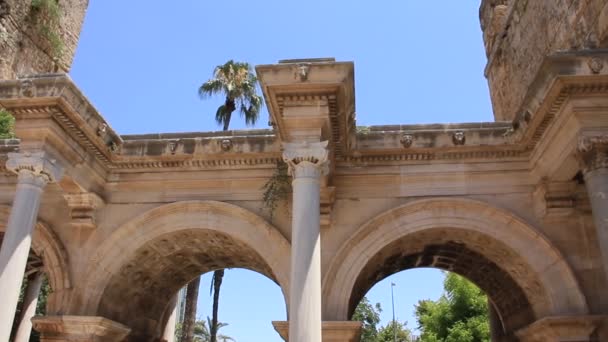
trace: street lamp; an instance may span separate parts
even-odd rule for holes
[[[391,290],[392,308],[393,318],[392,320],[394,336],[394,342],[397,342],[397,334],[395,316],[394,297],[393,289],[395,285],[396,284],[391,282]]]

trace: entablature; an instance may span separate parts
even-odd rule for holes
[[[20,148],[29,147],[41,137],[35,134],[45,129],[43,142],[54,146],[55,150],[74,165],[87,165],[98,174],[98,179],[117,181],[116,175],[131,173],[184,172],[261,169],[274,169],[281,158],[281,141],[296,122],[289,123],[282,116],[287,105],[308,106],[327,106],[328,121],[324,124],[321,138],[329,141],[329,151],[336,174],[342,174],[341,169],[352,167],[427,165],[431,168],[439,163],[456,172],[463,163],[474,165],[491,163],[500,169],[500,163],[528,163],[530,172],[540,179],[548,176],[545,171],[536,171],[555,138],[564,128],[558,123],[575,114],[568,105],[580,98],[603,99],[608,92],[608,56],[608,51],[557,54],[547,58],[543,67],[529,91],[524,107],[513,122],[503,122],[356,127],[354,119],[354,70],[352,62],[315,61],[303,60],[257,67],[274,124],[274,129],[214,132],[171,133],[118,136],[66,75],[42,75],[17,80],[0,82],[0,105],[16,115]],[[4,149],[15,150],[16,140],[0,148],[0,158],[5,155]],[[298,94],[303,89],[307,91],[318,90],[316,95]]]

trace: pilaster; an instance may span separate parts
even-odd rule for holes
[[[82,316],[40,316],[32,319],[34,329],[41,333],[41,342],[62,342],[66,341],[75,342],[116,342],[123,341],[130,331],[129,328],[121,324],[102,317]]]

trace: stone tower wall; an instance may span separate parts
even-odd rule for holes
[[[59,8],[59,14],[56,19],[57,24],[50,24],[42,29],[49,28],[60,41],[61,52],[57,52],[44,34],[41,34],[41,26],[37,20],[43,13],[36,14],[32,7],[33,0],[0,0],[0,61],[0,79],[12,79],[21,75],[54,72],[66,72],[70,69],[76,49],[83,21],[88,4],[88,0],[56,0]]]
[[[608,0],[483,0],[480,9],[480,18],[488,61],[486,72],[492,99],[495,119],[499,121],[515,120],[522,110],[521,106],[533,80],[539,71],[546,56],[562,51],[571,51],[602,48],[608,48]]]

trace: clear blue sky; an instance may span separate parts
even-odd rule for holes
[[[447,1],[435,2],[419,0],[365,1],[217,1],[183,0],[170,2],[143,0],[91,0],[71,74],[74,80],[116,131],[121,134],[219,130],[212,117],[221,99],[202,101],[197,96],[197,87],[210,76],[214,66],[231,59],[257,64],[269,64],[285,58],[334,57],[340,61],[355,61],[357,125],[415,123],[493,121],[487,85],[483,72],[486,61],[478,18],[479,1]],[[240,342],[281,341],[268,322],[285,319],[285,310],[280,289],[263,276],[248,271],[233,270],[227,273],[222,293],[220,319],[231,324],[223,331]],[[413,306],[419,299],[438,298],[442,289],[442,274],[434,270],[413,270],[397,274],[376,285],[368,295],[372,302],[380,302],[384,308],[383,323],[390,319],[390,282],[395,282],[397,316],[414,328]],[[209,281],[207,275],[201,286],[199,305],[200,316],[207,317],[210,308]],[[267,121],[265,112],[257,127],[265,129]],[[244,123],[234,119],[231,128],[244,128]]]

